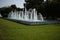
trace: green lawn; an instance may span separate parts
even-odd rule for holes
[[[60,24],[54,24],[46,25],[32,26],[24,25],[13,22],[6,20],[5,20],[1,18],[0,19],[0,40],[60,40]]]

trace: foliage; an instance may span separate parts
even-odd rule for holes
[[[0,12],[3,18],[4,17],[8,17],[9,11],[10,13],[13,9],[14,12],[15,9],[19,11],[20,10],[22,9],[16,7],[16,5],[12,5],[8,7],[4,7],[0,8]]]
[[[47,10],[48,16],[54,17],[57,18],[55,17],[60,17],[60,11],[59,13],[60,7],[60,2],[59,4],[60,1],[58,0],[53,0],[52,2],[48,2],[47,6],[48,4],[47,8],[49,8]],[[58,3],[58,1],[59,1],[59,2]]]
[[[27,9],[32,8],[36,8],[38,12],[41,12],[43,16],[49,18],[50,16],[53,20],[53,17],[55,19],[59,17],[60,17],[60,0],[48,0],[45,2],[42,0],[34,0],[30,1],[26,1],[26,5]]]

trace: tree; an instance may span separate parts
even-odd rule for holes
[[[56,18],[60,17],[60,13],[59,15],[60,11],[60,0],[53,0],[49,2],[48,3],[48,11],[47,9],[48,16],[50,16]]]
[[[0,8],[0,12],[2,16],[3,17],[8,17],[9,12],[11,12],[13,10],[17,9],[16,5],[12,5],[8,7],[4,7]]]
[[[47,17],[47,18],[51,17],[52,18],[56,18],[60,17],[60,13],[59,15],[60,11],[60,0],[48,0],[44,2],[44,0],[30,0],[32,1],[28,0],[26,2],[26,7],[27,9],[32,8],[36,8],[38,12],[41,12],[43,16]]]
[[[26,5],[24,6],[28,9],[33,8],[38,8],[39,6],[43,1],[44,0],[24,0],[26,1]]]
[[[17,8],[16,5],[11,5],[12,8],[15,9]]]

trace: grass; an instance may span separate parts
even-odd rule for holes
[[[13,22],[0,18],[0,40],[60,40],[60,24],[55,24],[43,25],[35,26],[31,26],[20,24]]]

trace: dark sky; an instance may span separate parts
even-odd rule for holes
[[[25,4],[24,0],[0,0],[0,7],[9,6],[13,4],[14,4],[18,7],[23,8],[24,7],[23,4],[24,2]]]

